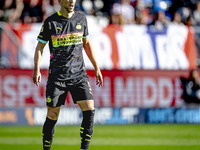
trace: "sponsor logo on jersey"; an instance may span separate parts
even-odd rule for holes
[[[62,25],[61,27],[57,27],[58,30],[62,31]]]
[[[53,47],[65,46],[74,45],[80,44],[84,42],[82,40],[83,36],[83,32],[79,32],[77,33],[62,34],[60,35],[53,35],[51,36]]]
[[[78,30],[82,29],[82,25],[81,24],[77,24],[76,27]]]

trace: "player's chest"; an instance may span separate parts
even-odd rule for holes
[[[83,23],[79,22],[73,22],[69,21],[61,22],[53,21],[52,24],[52,34],[55,35],[64,34],[68,34],[79,33],[84,32],[84,27]]]
[[[83,42],[82,40],[84,32],[83,25],[81,23],[77,22],[53,22],[53,28],[54,30],[51,35],[51,39],[52,45],[53,47],[66,46],[82,44]]]

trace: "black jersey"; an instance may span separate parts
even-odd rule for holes
[[[45,43],[49,42],[50,56],[49,77],[50,79],[60,81],[75,80],[84,76],[87,76],[82,54],[83,46],[83,38],[87,38],[88,34],[88,30],[86,18],[84,14],[79,12],[74,12],[74,13],[70,19],[63,17],[60,12],[57,12],[49,17],[45,20],[37,39],[39,41],[43,43]]]

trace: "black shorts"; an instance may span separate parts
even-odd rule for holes
[[[71,95],[74,103],[75,103],[76,105],[77,101],[88,100],[93,100],[93,96],[91,88],[89,82],[88,78],[85,78],[85,79],[81,81],[76,84],[68,84],[68,82],[58,81],[53,81],[49,80],[47,83],[46,88],[46,102],[47,106],[53,107],[57,107],[65,104],[65,101],[68,93],[69,91]]]

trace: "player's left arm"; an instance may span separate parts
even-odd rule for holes
[[[90,41],[89,38],[83,38],[83,46],[85,51],[93,66],[95,70],[96,82],[97,86],[98,85],[100,86],[98,87],[103,86],[103,78],[99,67],[97,63],[93,49]]]

